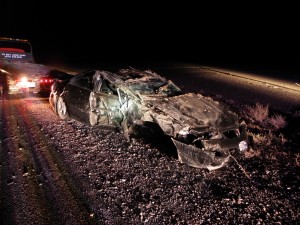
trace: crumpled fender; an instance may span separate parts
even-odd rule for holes
[[[182,163],[198,168],[206,168],[209,170],[214,170],[222,167],[229,161],[230,155],[225,155],[222,157],[216,157],[214,153],[214,152],[197,148],[191,145],[185,144],[176,140],[172,138],[172,140],[176,147],[178,154],[178,160]]]

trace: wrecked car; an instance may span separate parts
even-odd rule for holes
[[[177,150],[179,161],[197,168],[206,168],[210,170],[220,168],[228,162],[233,153],[242,152],[248,148],[246,125],[236,114],[225,105],[201,94],[191,93],[183,93],[180,88],[171,81],[149,70],[142,71],[130,68],[114,73],[108,71],[92,70],[80,73],[66,81],[54,83],[49,99],[50,104],[59,117],[64,120],[71,118],[90,125],[111,125],[120,129],[128,139],[138,128],[153,124],[160,129],[163,133],[171,138]]]

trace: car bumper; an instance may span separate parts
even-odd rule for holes
[[[222,139],[204,140],[202,141],[204,148],[198,148],[192,145],[181,142],[172,138],[173,143],[176,147],[179,161],[181,162],[197,168],[206,168],[210,170],[216,169],[221,167],[226,164],[230,157],[232,151],[235,153],[239,153],[243,152],[248,149],[248,139],[245,130],[244,130],[239,137],[232,139]]]

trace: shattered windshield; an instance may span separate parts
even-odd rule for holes
[[[119,73],[121,80],[123,80],[127,87],[134,93],[138,95],[149,95],[147,96],[153,95],[156,97],[160,95],[165,97],[170,96],[172,96],[182,94],[182,92],[179,87],[176,86],[172,81],[168,80],[149,70],[145,71],[141,71],[133,69],[124,69],[119,71]]]
[[[156,78],[151,78],[144,82],[130,82],[128,85],[129,87],[134,93],[138,93],[142,95],[157,95],[172,96],[177,95],[182,93],[182,92],[174,83],[170,81],[166,81]]]

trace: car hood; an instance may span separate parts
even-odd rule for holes
[[[151,120],[157,122],[165,133],[169,135],[174,136],[183,129],[209,130],[220,130],[235,126],[238,124],[238,118],[237,114],[228,109],[229,108],[219,102],[211,100],[213,99],[206,97],[199,94],[189,93],[182,95],[166,98],[148,100],[148,105],[151,105],[151,109],[145,116],[144,120]]]

